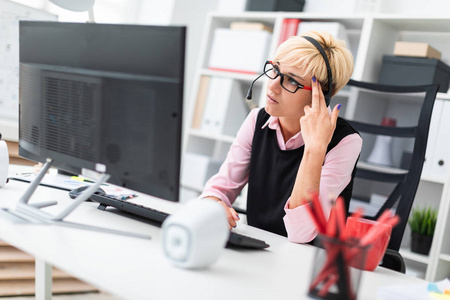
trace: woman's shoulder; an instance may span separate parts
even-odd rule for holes
[[[340,142],[345,139],[346,143],[345,144],[351,143],[352,144],[361,144],[362,139],[361,138],[357,130],[354,129],[347,121],[342,118],[339,117],[337,120],[336,127],[331,141],[329,145],[328,150],[330,150],[339,144],[343,144]]]
[[[356,136],[360,136],[359,132],[351,126],[351,124],[344,119],[340,117],[338,117],[336,124],[336,128],[334,132],[333,138],[336,138],[341,139],[349,135],[351,135],[355,134]]]

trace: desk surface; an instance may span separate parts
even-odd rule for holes
[[[315,248],[311,246],[289,243],[286,238],[242,224],[238,225],[237,231],[267,241],[271,246],[266,250],[224,249],[218,261],[208,269],[200,270],[186,270],[175,267],[164,256],[160,241],[161,229],[144,222],[125,217],[114,211],[99,211],[96,203],[86,202],[80,206],[65,219],[69,221],[151,235],[151,240],[52,225],[18,223],[4,216],[0,217],[0,239],[77,277],[105,291],[126,299],[309,299],[306,295]],[[366,300],[375,298],[378,287],[386,285],[424,282],[419,279],[411,277],[379,267],[373,272],[364,272],[358,298]],[[65,191],[44,187],[38,187],[30,203],[56,199],[59,202],[57,206],[46,208],[48,212],[56,212],[72,202]],[[11,180],[6,186],[0,189],[0,207],[13,207],[28,184]],[[141,194],[139,199],[157,209],[174,212],[180,204],[155,199]]]

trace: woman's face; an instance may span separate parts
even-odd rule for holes
[[[275,79],[267,79],[269,80],[266,93],[266,103],[265,110],[272,116],[277,117],[298,119],[304,115],[304,107],[311,104],[312,95],[311,91],[304,89],[298,89],[295,93],[291,93],[283,88],[281,85],[281,76],[279,76]],[[299,83],[307,86],[311,86],[311,76],[306,74],[301,68],[286,66],[275,61],[274,64],[282,74],[288,75],[294,79]],[[283,84],[286,84],[287,78],[284,78]]]

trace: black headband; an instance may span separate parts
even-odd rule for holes
[[[307,36],[301,36],[313,44],[318,50],[321,54],[326,64],[327,69],[328,83],[328,89],[327,93],[324,93],[326,105],[328,106],[330,105],[332,90],[332,76],[331,69],[328,58],[325,51],[319,42],[317,42],[314,38]]]

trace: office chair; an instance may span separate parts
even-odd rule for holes
[[[351,201],[358,196],[358,188],[371,192],[377,188],[385,192],[387,186],[391,188],[391,192],[387,193],[387,198],[373,216],[364,216],[369,219],[377,219],[385,209],[394,209],[400,218],[400,223],[393,228],[389,244],[381,265],[390,269],[405,273],[405,265],[403,259],[399,253],[399,250],[420,179],[424,161],[430,121],[434,103],[439,85],[407,86],[391,86],[350,80],[348,84],[352,93],[358,92],[358,104],[362,101],[379,101],[379,95],[387,95],[392,98],[394,94],[407,93],[406,97],[419,97],[419,103],[414,101],[410,103],[420,106],[420,110],[417,121],[413,121],[409,114],[407,120],[414,125],[405,127],[385,126],[380,125],[380,119],[376,125],[367,123],[367,120],[361,121],[357,119],[375,119],[371,112],[364,112],[365,116],[355,115],[354,120],[347,120],[361,135],[363,142],[363,149],[357,166],[353,188],[353,197]],[[400,169],[396,168],[385,168],[365,162],[367,158],[367,150],[364,154],[364,143],[371,144],[379,135],[392,137],[396,142],[403,143],[412,147],[410,163]],[[398,108],[393,110],[404,116],[405,112]],[[390,113],[389,117],[395,118],[392,111],[386,110]],[[379,108],[379,114],[384,112]]]
[[[421,107],[417,121],[413,125],[406,127],[395,127],[381,126],[379,119],[377,125],[358,120],[365,117],[359,115],[355,116],[355,120],[347,120],[355,129],[359,131],[363,139],[363,144],[371,144],[377,135],[389,136],[399,139],[409,139],[410,145],[413,141],[410,163],[407,169],[385,168],[368,164],[364,161],[368,155],[362,154],[357,165],[353,187],[353,191],[358,190],[358,179],[364,180],[362,190],[368,190],[367,184],[370,180],[377,184],[381,183],[382,193],[386,192],[382,183],[387,183],[391,189],[387,198],[378,210],[372,215],[366,215],[365,218],[372,219],[377,219],[385,209],[393,208],[401,219],[399,224],[393,228],[390,241],[381,265],[390,269],[405,273],[405,264],[398,250],[399,250],[409,215],[420,180],[426,149],[430,120],[434,103],[439,86],[435,85],[413,86],[391,86],[350,80],[347,85],[351,88],[353,94],[356,90],[367,92],[363,99],[358,99],[358,103],[364,101],[377,100],[376,96],[371,100],[371,95],[382,94],[408,94],[407,97],[420,97],[420,101],[413,101]],[[246,214],[246,210],[234,207],[239,214]],[[377,115],[371,111],[366,111],[366,116],[371,117]],[[318,246],[313,240],[311,244]],[[372,107],[368,105],[367,110]]]

